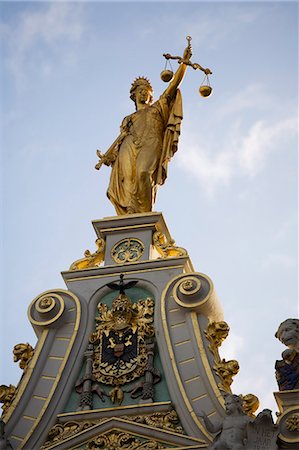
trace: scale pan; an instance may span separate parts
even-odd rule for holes
[[[199,91],[200,95],[204,97],[207,97],[211,95],[212,91],[212,90],[211,86],[207,85],[202,85],[201,87],[200,85]]]
[[[167,82],[171,81],[173,77],[173,71],[165,69],[161,72],[160,76],[162,80],[162,81]]]

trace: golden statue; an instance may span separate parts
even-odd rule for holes
[[[198,64],[191,63],[190,59],[192,55],[191,38],[187,37],[188,43],[182,58],[165,54],[165,59],[179,59],[179,67],[174,75],[167,88],[157,101],[153,103],[153,89],[148,79],[143,77],[137,77],[130,88],[130,97],[135,103],[136,111],[123,119],[120,129],[120,134],[104,155],[98,150],[97,154],[100,160],[96,166],[97,170],[104,164],[112,167],[111,175],[107,195],[115,207],[117,215],[150,212],[154,204],[158,185],[162,185],[167,177],[167,164],[177,149],[180,132],[180,126],[183,118],[181,93],[178,89],[183,79],[188,65],[195,69],[199,68],[207,75],[211,73],[209,69],[204,69]]]

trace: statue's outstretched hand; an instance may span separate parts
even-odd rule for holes
[[[192,55],[192,48],[191,44],[188,44],[188,45],[184,51],[183,56],[183,60],[188,61],[191,59]]]

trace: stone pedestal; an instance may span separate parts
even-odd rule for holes
[[[279,433],[278,437],[279,443],[279,447],[282,449],[288,449],[299,450],[299,389],[296,390],[290,390],[275,392],[274,394],[279,410],[279,414],[277,423],[279,427]]]

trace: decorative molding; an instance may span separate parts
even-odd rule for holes
[[[234,360],[225,361],[227,360],[223,359],[221,359],[223,360],[221,361],[214,366],[214,369],[221,379],[221,383],[218,384],[219,388],[224,390],[229,393],[231,393],[231,391],[230,387],[233,381],[233,376],[235,376],[239,371],[239,365],[238,361]]]
[[[122,450],[126,449],[135,450],[146,450],[165,449],[166,447],[157,441],[152,439],[148,440],[142,442],[139,438],[130,433],[117,430],[113,430],[92,439],[88,442],[84,450],[98,450],[102,449],[104,450],[109,449]]]
[[[54,425],[50,430],[48,434],[47,440],[41,448],[41,449],[45,449],[64,440],[77,434],[89,428],[94,425],[101,423],[105,418],[94,421],[84,421],[80,422],[74,421],[70,421],[62,424],[60,423]]]
[[[165,412],[159,412],[148,415],[125,416],[122,418],[129,420],[134,421],[141,424],[145,424],[150,426],[153,428],[157,428],[175,432],[179,434],[185,434],[185,433],[181,425],[176,411],[172,409],[171,411]]]

